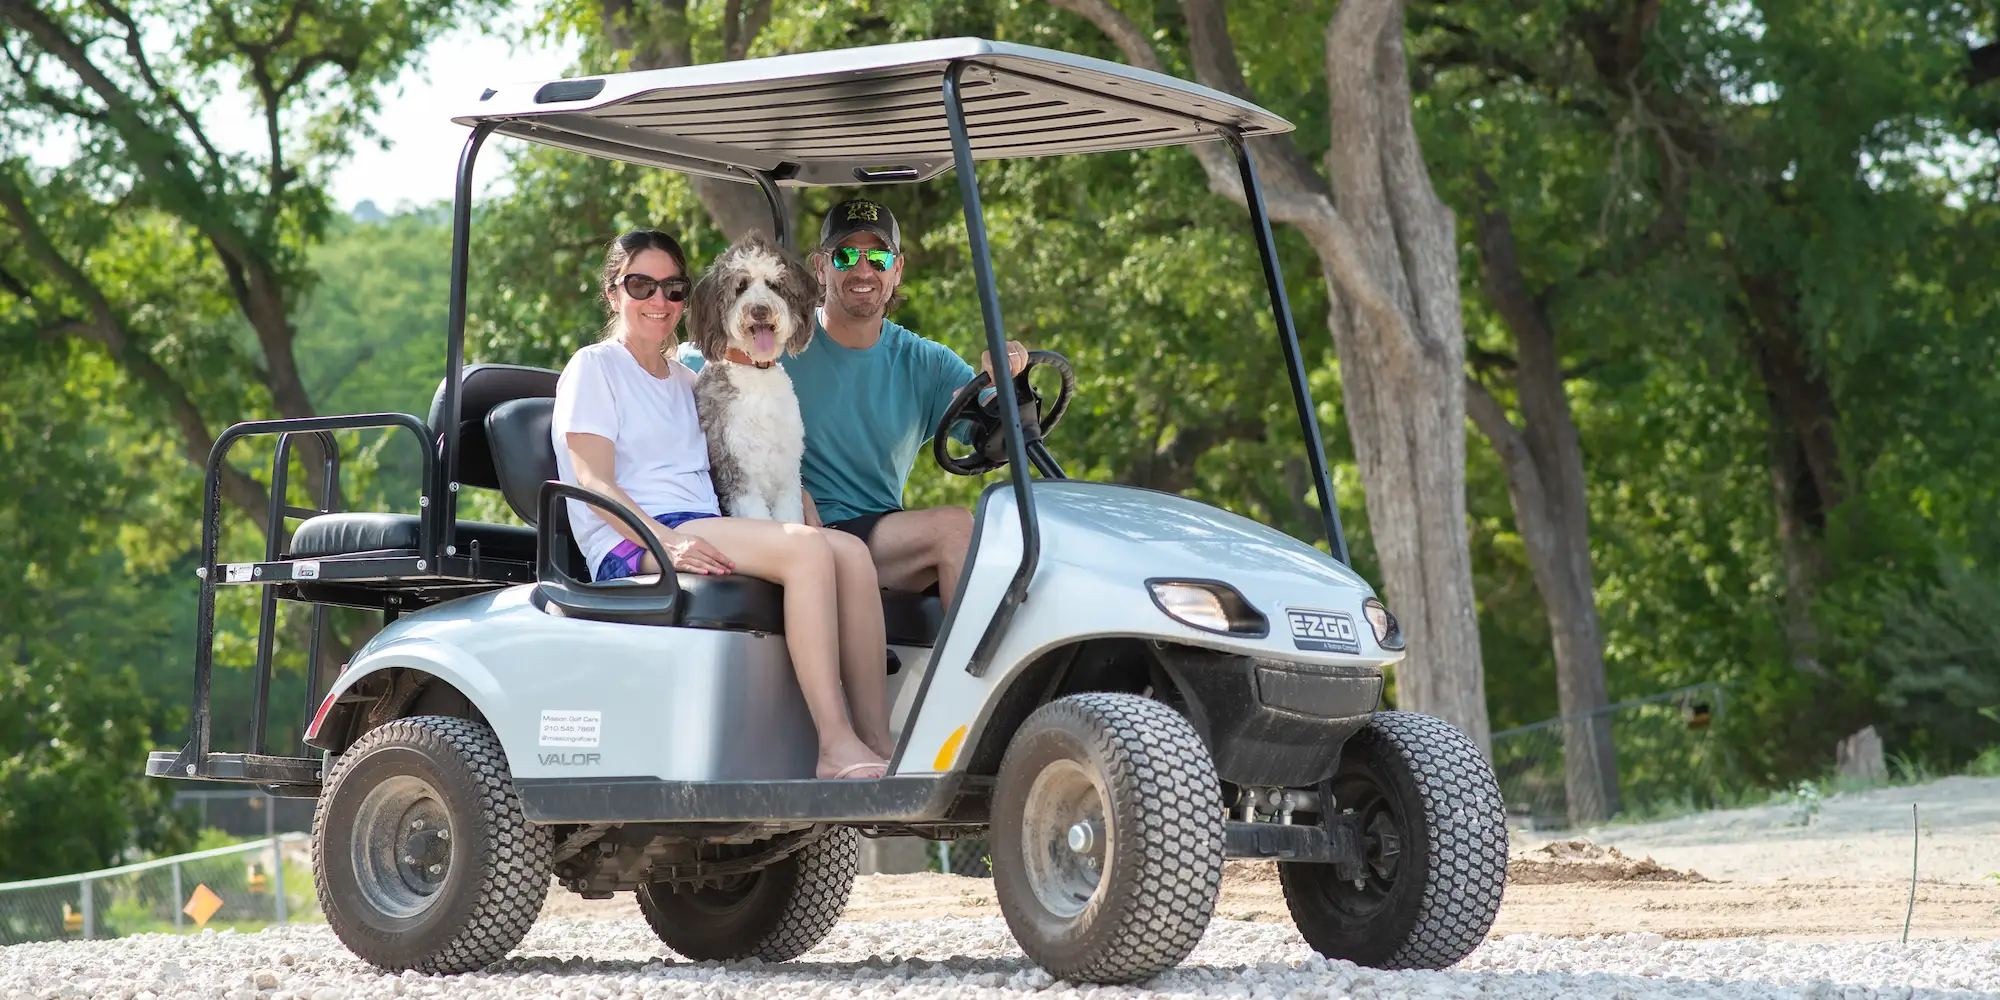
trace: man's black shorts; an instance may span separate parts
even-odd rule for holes
[[[838,530],[854,535],[866,543],[870,541],[872,534],[880,520],[889,514],[897,513],[901,511],[882,511],[826,524],[826,528]]]

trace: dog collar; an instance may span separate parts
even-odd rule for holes
[[[739,364],[748,365],[760,369],[769,369],[777,363],[775,359],[768,362],[757,362],[739,348],[730,347],[726,353],[725,357],[728,361]]]

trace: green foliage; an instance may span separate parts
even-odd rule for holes
[[[1995,99],[1964,82],[1965,47],[1992,32],[1991,14],[1936,0],[1894,7],[1832,0],[1667,6],[1617,80],[1601,73],[1602,10],[1547,0],[1524,7],[1409,6],[1415,116],[1436,186],[1461,223],[1466,329],[1476,366],[1504,365],[1515,342],[1482,286],[1474,220],[1489,207],[1508,212],[1524,271],[1555,326],[1588,470],[1592,560],[1614,699],[1715,680],[1728,695],[1695,771],[1671,720],[1620,744],[1635,811],[1731,803],[1824,776],[1834,740],[1870,721],[1910,769],[2000,774],[2000,643],[1991,609],[2000,603],[2000,338],[1994,338],[2000,198],[1990,175]],[[0,30],[29,73],[0,69],[0,145],[64,129],[81,137],[74,162],[46,170],[0,155],[0,195],[17,194],[28,218],[0,212],[0,547],[17,567],[0,584],[0,879],[93,867],[131,850],[184,847],[190,832],[164,806],[168,788],[133,777],[144,750],[180,740],[192,645],[192,552],[204,438],[232,421],[284,412],[424,411],[442,369],[448,231],[437,207],[364,224],[331,213],[321,182],[365,131],[380,88],[442,27],[491,3],[273,3],[143,7],[156,85],[126,56],[115,5],[59,5],[52,18],[66,31],[106,39],[92,49],[133,100],[117,114],[11,26]],[[1244,213],[1211,193],[1187,151],[1156,151],[981,165],[980,178],[1009,336],[1067,354],[1081,374],[1077,404],[1051,444],[1073,475],[1176,490],[1324,543]],[[557,366],[602,330],[595,278],[605,241],[624,229],[657,225],[681,234],[699,268],[725,245],[690,183],[678,175],[496,140],[513,182],[474,224],[471,340],[474,359]],[[1756,280],[1770,284],[1827,396],[1842,498],[1809,533],[1819,679],[1797,669],[1785,522],[1773,497],[1773,393],[1756,355]],[[1467,472],[1475,577],[1495,728],[1556,714],[1550,635],[1495,457],[1475,438]],[[970,33],[1119,59],[1094,27],[1045,3],[785,1],[746,47],[750,56]],[[910,270],[899,321],[975,360],[983,340],[955,186],[948,181],[877,189],[904,222]],[[1333,2],[1232,6],[1242,71],[1260,101],[1297,123],[1303,148],[1328,144],[1323,27]],[[1375,559],[1342,411],[1318,259],[1287,229],[1280,246],[1346,526],[1362,571]],[[342,483],[349,505],[412,510],[416,449],[402,437],[349,435]],[[240,589],[221,604],[216,703],[219,743],[245,740],[256,604]],[[213,156],[175,103],[201,115],[226,84],[254,95],[279,130],[275,149]],[[682,39],[696,62],[727,58],[726,3],[696,0],[677,21],[671,5],[640,5],[619,28],[646,45]],[[302,617],[287,610],[273,690],[273,745],[290,745],[302,721]],[[551,0],[537,31],[582,39],[584,71],[623,68],[595,2]],[[1176,74],[1192,76],[1178,5],[1120,3]],[[907,504],[970,503],[988,482],[949,477],[920,461]],[[226,558],[257,552],[263,541],[233,512],[224,533]],[[800,232],[847,190],[797,192]],[[268,484],[269,451],[246,446],[235,457],[251,484]],[[467,496],[469,516],[507,518],[497,497]]]

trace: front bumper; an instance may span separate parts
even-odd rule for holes
[[[1154,647],[1163,666],[1188,701],[1188,715],[1206,740],[1220,778],[1239,785],[1301,787],[1314,785],[1332,776],[1345,740],[1360,730],[1378,707],[1385,682],[1379,667],[1311,664],[1182,647]]]

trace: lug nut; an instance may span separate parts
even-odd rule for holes
[[[402,857],[403,864],[415,866],[417,859],[412,855],[407,854]]]
[[[422,823],[421,819],[413,819],[410,824],[410,829],[415,830],[422,830]]]
[[[437,875],[441,873],[443,868],[442,864],[431,864],[427,870],[430,875]]]
[[[440,829],[436,835],[437,839],[441,841],[448,841],[450,837],[448,829]]]

